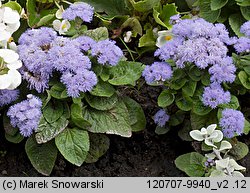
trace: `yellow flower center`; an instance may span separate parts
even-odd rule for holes
[[[168,35],[166,37],[165,35],[165,40],[169,41],[170,40],[172,39],[172,36]]]

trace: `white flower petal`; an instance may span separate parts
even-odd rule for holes
[[[18,22],[19,22],[20,18],[20,16],[17,11],[13,10],[12,9],[8,7],[4,7],[4,12],[3,21],[8,24],[14,24]]]
[[[198,130],[192,130],[194,131],[190,131],[190,133],[189,133],[191,137],[195,140],[199,141],[203,141],[204,139],[204,138],[200,131]]]
[[[10,69],[14,69],[14,70],[18,69],[22,67],[22,62],[19,60],[16,61],[12,63],[7,64],[7,67]]]
[[[8,41],[11,36],[11,33],[10,33],[4,30],[2,32],[0,28],[0,41]]]
[[[205,154],[205,157],[212,159],[216,158],[216,155],[213,153],[208,153],[210,154]]]
[[[11,83],[7,88],[7,89],[12,90],[17,88],[21,83],[22,78],[20,73],[16,70],[9,70],[8,73],[9,78],[10,76]]]
[[[4,75],[0,75],[0,89],[6,89],[10,86],[11,82],[11,77],[7,74],[2,74]]]
[[[8,49],[0,49],[0,57],[2,57],[6,63],[10,63],[15,62],[18,60],[19,56],[17,53],[12,50]]]
[[[63,7],[61,5],[60,8],[57,10],[55,15],[57,19],[62,19],[62,14],[64,11]]]
[[[207,129],[205,128],[201,128],[201,134],[203,135],[207,135]]]
[[[227,177],[227,176],[223,171],[219,170],[213,170],[210,175],[209,177]]]
[[[207,133],[210,135],[213,133],[217,126],[216,124],[212,124],[208,126],[207,129]]]
[[[54,20],[52,24],[54,29],[57,31],[59,31],[61,26],[61,23],[63,23],[59,20]]]

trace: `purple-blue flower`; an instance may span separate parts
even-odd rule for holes
[[[236,135],[241,135],[243,132],[245,120],[244,116],[240,111],[232,109],[224,109],[222,112],[222,118],[221,118],[219,123],[223,133],[225,137],[230,138],[234,137]]]
[[[27,100],[25,100],[10,107],[6,115],[10,118],[10,122],[13,127],[18,127],[20,131],[20,132],[24,137],[28,137],[37,129],[42,113],[41,111],[42,103],[41,99],[31,94],[27,95]]]
[[[165,112],[165,110],[161,109],[154,115],[154,120],[155,124],[156,124],[161,127],[164,127],[167,121],[169,120],[170,116],[166,114],[168,113]]]
[[[67,91],[68,96],[75,97],[79,97],[80,93],[80,92],[84,92],[91,91],[93,88],[97,83],[97,78],[95,73],[91,71],[84,69],[80,70],[76,71],[78,72],[72,72],[68,71],[63,73],[61,77],[61,82],[66,85]]]
[[[98,63],[105,65],[109,65],[113,66],[117,65],[123,56],[123,52],[122,51],[119,47],[115,45],[115,41],[113,41],[106,39],[107,40],[102,40],[96,43],[92,46],[91,53],[92,56],[96,56],[97,58]]]
[[[230,83],[234,82],[234,81],[236,77],[235,72],[236,72],[236,68],[233,63],[233,59],[230,57],[226,57],[221,59],[220,58],[217,60],[217,64],[215,64],[209,68],[209,74],[211,75],[210,78],[211,82],[221,83],[225,82],[229,82]]]
[[[245,22],[241,27],[240,30],[241,33],[246,34],[244,35],[250,38],[250,21]]]
[[[181,21],[181,17],[180,14],[176,14],[178,15],[174,15],[170,17],[169,22],[172,26],[173,25]]]
[[[70,21],[74,20],[78,17],[82,19],[85,22],[91,22],[93,18],[94,10],[94,8],[88,4],[86,3],[80,2],[76,2],[78,3],[72,4],[62,13],[62,18]]]
[[[227,91],[225,92],[221,86],[222,85],[216,84],[218,83],[214,83],[209,86],[204,88],[204,91],[202,97],[202,101],[205,106],[208,106],[214,109],[215,108],[219,105],[221,104],[225,104],[230,102],[231,98],[231,96],[229,92]]]
[[[163,82],[172,78],[173,72],[170,65],[168,63],[164,62],[155,62],[151,65],[147,65],[144,70],[142,74],[142,75],[145,79],[148,84],[150,84],[156,82]]]
[[[13,102],[18,99],[19,95],[19,93],[20,93],[18,89],[14,90],[10,90],[4,89],[5,90],[0,90],[0,107],[5,106],[3,105],[7,105]]]
[[[54,67],[54,69],[62,73],[68,70],[76,72],[80,69],[89,69],[91,68],[91,64],[90,59],[81,52],[80,48],[75,45],[73,41],[69,40],[63,45],[59,42],[51,44],[53,45],[51,49],[49,50],[48,55],[48,60],[50,61],[50,65]]]
[[[80,46],[78,47],[82,50],[80,51],[86,52],[91,49],[92,45],[93,45],[97,42],[91,38],[87,36],[80,36],[78,37],[73,40],[77,46]]]
[[[234,45],[235,50],[239,53],[246,52],[250,52],[250,38],[244,37],[240,37]]]

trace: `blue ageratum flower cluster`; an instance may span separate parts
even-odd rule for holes
[[[170,117],[166,112],[164,109],[160,109],[154,116],[154,120],[155,124],[156,124],[161,127],[164,127],[167,122],[168,120],[169,122]]]
[[[94,10],[94,8],[88,4],[87,3],[79,2],[77,3],[72,4],[63,12],[62,17],[64,19],[66,19],[70,21],[74,20],[78,17],[84,21],[85,22],[91,22],[93,18]]]
[[[238,39],[237,40],[235,44],[234,45],[235,50],[239,53],[249,53],[250,51],[250,21],[245,22],[241,27],[240,30],[241,34],[242,32],[245,36],[246,37],[241,37]]]
[[[224,137],[231,138],[235,136],[236,135],[240,135],[243,133],[245,120],[244,116],[240,111],[232,109],[224,109],[222,112],[222,117],[220,120],[219,124],[222,129],[222,130]]]
[[[173,26],[172,30],[173,38],[156,51],[154,55],[165,61],[171,59],[175,62],[177,68],[184,68],[187,63],[192,63],[202,70],[208,68],[211,85],[204,89],[203,100],[204,105],[215,108],[220,104],[226,103],[230,101],[230,93],[224,91],[220,84],[225,82],[232,83],[235,79],[236,66],[233,63],[233,59],[227,55],[228,50],[226,45],[232,45],[236,42],[236,38],[230,38],[226,27],[222,24],[213,24],[208,22],[201,18],[193,19],[187,19],[181,20],[176,17],[177,22]],[[227,97],[221,100],[221,96]]]
[[[13,90],[9,90],[5,89],[4,90],[0,90],[0,107],[7,105],[13,102],[18,99],[20,91],[17,89]]]
[[[165,81],[171,79],[173,72],[170,65],[168,63],[164,62],[155,62],[151,65],[147,65],[144,70],[142,74],[142,75],[145,79],[148,84],[150,84],[155,82],[160,83]]]
[[[41,111],[42,103],[41,99],[31,94],[27,95],[27,100],[25,100],[10,107],[6,115],[10,118],[10,122],[13,127],[18,127],[20,131],[21,134],[25,137],[29,137],[38,127],[38,126],[42,113]]]
[[[21,35],[19,41],[18,52],[23,63],[21,71],[24,80],[28,81],[30,89],[34,89],[40,93],[49,88],[49,81],[52,76],[54,71],[60,72],[61,76],[60,81],[66,86],[68,95],[72,97],[78,97],[82,91],[83,92],[91,91],[97,83],[97,77],[91,69],[91,62],[88,55],[89,52],[93,57],[97,57],[98,63],[105,65],[116,65],[123,56],[121,49],[112,41],[108,40],[105,40],[97,42],[86,36],[81,36],[75,39],[66,38],[58,35],[52,28],[43,27],[39,29],[30,29]]]

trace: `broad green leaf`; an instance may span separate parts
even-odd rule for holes
[[[5,136],[6,140],[7,140],[12,143],[16,143],[16,144],[21,142],[24,138],[18,131],[15,135],[10,135],[6,133],[5,132]]]
[[[25,150],[30,161],[34,168],[40,173],[44,175],[49,176],[52,171],[53,167],[54,167],[57,156],[57,149],[54,143],[54,141],[51,141],[47,143],[43,144],[37,144],[37,143],[34,137],[33,136],[27,139],[25,146]]]
[[[67,92],[65,85],[64,85],[61,83],[56,83],[58,84],[54,84],[49,91],[48,91],[51,96],[57,99],[64,99],[68,97]]]
[[[39,21],[37,24],[37,27],[39,27],[47,25],[51,23],[52,23],[52,22],[55,18],[55,14],[50,14],[43,16]]]
[[[28,17],[28,23],[29,27],[34,27],[36,23],[37,24],[38,23],[40,19],[40,15],[36,12],[36,0],[27,0],[26,5]]]
[[[155,133],[158,135],[163,135],[170,131],[170,128],[168,127],[163,127],[157,126],[155,130]]]
[[[156,4],[160,3],[160,0],[138,0],[140,1],[136,0],[129,0],[129,1],[132,5],[134,9],[140,12],[145,12],[151,10]]]
[[[246,20],[250,20],[250,6],[241,6],[240,9],[243,16]]]
[[[228,1],[229,0],[211,0],[211,10],[214,10],[212,11],[220,9],[226,5]]]
[[[173,103],[175,99],[175,95],[169,90],[163,90],[159,96],[158,99],[158,106],[165,108],[165,107],[169,106]]]
[[[89,0],[80,0],[87,3],[93,6],[94,7],[96,12],[105,13],[107,18],[111,18],[115,16],[119,16],[128,15],[129,13],[128,9],[124,0]]]
[[[108,81],[110,84],[115,85],[130,85],[135,86],[136,82],[141,76],[142,72],[144,68],[143,64],[138,62],[122,61],[120,61],[119,64],[109,69],[110,78]]]
[[[86,120],[91,123],[92,126],[90,128],[86,128],[91,132],[95,133],[99,133],[116,134],[125,137],[130,137],[132,133],[132,129],[130,125],[129,116],[129,114],[127,108],[123,102],[119,101],[113,108],[107,111],[101,111],[93,109],[87,108],[86,107],[83,111],[83,115],[85,119]]]
[[[86,95],[86,97],[85,98],[88,103],[91,107],[96,109],[99,110],[107,110],[111,109],[115,106],[118,101],[118,99],[117,94],[114,94],[110,97],[99,97],[90,95]]]
[[[65,159],[75,165],[80,166],[82,165],[86,158],[89,150],[90,144],[89,139],[88,132],[77,128],[67,128],[55,138],[55,143],[58,149]]]
[[[5,115],[3,117],[3,126],[6,134],[10,135],[11,136],[17,135],[15,134],[19,132],[19,129],[14,127],[10,124],[10,122],[9,118]]]
[[[196,68],[198,67],[193,66],[189,69],[188,73],[189,77],[194,81],[199,81],[201,78],[201,73],[200,69]]]
[[[122,24],[120,28],[123,29],[128,28],[132,30],[132,32],[135,32],[133,33],[141,35],[143,34],[143,30],[139,20],[135,17],[131,17],[129,18]]]
[[[190,114],[190,118],[192,129],[193,130],[199,130],[204,127],[208,127],[206,126],[213,124],[217,122],[217,114],[213,111],[208,114],[203,116],[195,114],[196,113],[191,112]]]
[[[128,110],[130,123],[131,127],[133,132],[137,132],[142,130],[145,129],[146,125],[146,120],[143,109],[142,108],[139,103],[138,103],[134,100],[128,97],[124,97],[123,100]]]
[[[153,30],[151,29],[147,29],[145,34],[139,39],[139,42],[138,47],[154,46],[152,47],[154,47],[156,43],[156,39],[153,33]]]
[[[176,104],[180,110],[186,111],[190,111],[192,109],[193,103],[192,99],[188,96],[184,95],[185,96],[178,97],[176,100]]]
[[[177,79],[172,81],[170,85],[171,88],[175,90],[178,90],[182,88],[186,83],[187,81],[188,83],[188,79],[184,78],[180,79]]]
[[[241,83],[245,88],[250,89],[250,82],[249,77],[245,71],[240,71],[238,75],[238,77]]]
[[[229,103],[225,104],[222,104],[218,106],[222,108],[224,109],[227,108],[235,109],[238,109],[240,105],[237,97],[233,95],[231,95],[231,99]]]
[[[244,35],[240,32],[240,30],[241,25],[245,22],[245,19],[241,16],[242,15],[237,13],[235,14],[230,15],[229,19],[229,23],[232,29],[236,35],[240,37]]]
[[[234,0],[236,1],[238,5],[243,6],[250,6],[250,0]]]
[[[43,116],[40,121],[37,129],[36,132],[35,136],[37,143],[41,144],[42,143],[46,143],[54,138],[59,134],[68,126],[69,122],[64,116],[61,116],[58,120],[52,123],[47,122],[45,118]]]
[[[154,6],[153,11],[153,16],[156,22],[157,23],[169,29],[173,27],[172,26],[169,22],[170,17],[179,13],[177,10],[177,6],[173,3],[172,4],[168,4],[164,5],[163,6],[162,8],[158,6]]]
[[[178,132],[178,136],[184,141],[192,141],[194,140],[190,137],[189,133],[192,129],[191,124],[189,120],[185,120],[185,121],[182,126],[180,130]]]
[[[88,30],[82,33],[82,35],[88,36],[97,41],[105,40],[109,38],[109,36],[108,29],[105,27],[100,27],[92,30]]]
[[[193,101],[193,106],[192,111],[196,114],[202,116],[206,115],[212,111],[213,110],[209,107],[204,106],[204,105],[200,99],[199,98],[195,98]]]
[[[83,112],[83,108],[82,103],[73,103],[71,106],[71,119],[74,124],[78,127],[84,129],[87,127],[90,127],[91,125],[88,121],[84,119],[82,112]]]
[[[13,10],[16,10],[20,15],[22,11],[22,8],[19,3],[18,3],[15,1],[10,1],[4,4],[5,7],[9,7]]]
[[[186,95],[192,97],[194,94],[196,90],[197,82],[195,81],[189,80],[182,88],[182,92]]]
[[[228,154],[233,157],[233,159],[237,160],[241,160],[243,158],[248,154],[249,150],[248,146],[244,143],[238,141],[237,143],[233,145],[232,150],[231,148]]]
[[[98,83],[93,89],[90,93],[91,95],[103,97],[111,97],[115,92],[115,90],[113,86],[108,83],[103,81],[104,80],[99,79]]]
[[[218,19],[219,15],[220,15],[221,9],[215,10],[211,10],[211,0],[199,0],[199,6],[200,10],[199,15],[206,20],[213,23],[214,22]]]
[[[245,119],[245,121],[243,133],[246,135],[248,135],[248,134],[250,130],[250,125],[249,121]]]
[[[204,156],[196,152],[192,152],[180,156],[175,160],[175,164],[177,168],[186,173],[188,176],[193,177],[202,177],[205,173],[205,168],[203,163],[205,158]]]
[[[180,124],[184,121],[185,116],[185,112],[181,110],[178,110],[176,113],[171,115],[170,117],[169,124],[172,126],[176,126]]]
[[[106,153],[109,148],[110,144],[110,141],[108,137],[104,134],[94,134],[90,133],[89,135],[90,141],[90,147],[85,160],[86,163],[93,163],[97,161],[98,161],[98,159]]]
[[[63,115],[64,111],[64,106],[62,102],[58,101],[50,101],[42,110],[43,115],[46,120],[48,123],[52,123],[56,121]]]

